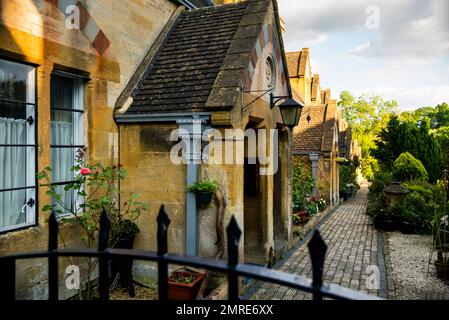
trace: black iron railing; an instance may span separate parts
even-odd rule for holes
[[[7,300],[15,300],[16,261],[21,259],[48,258],[48,274],[49,300],[58,300],[58,257],[90,257],[99,259],[99,266],[98,287],[100,300],[109,300],[109,259],[116,257],[157,262],[158,266],[158,292],[159,300],[168,300],[168,264],[183,265],[227,273],[228,277],[228,299],[232,301],[240,300],[239,276],[244,276],[258,280],[277,284],[312,293],[315,300],[320,300],[324,297],[348,300],[371,300],[380,298],[332,284],[323,283],[323,269],[327,247],[318,230],[315,231],[308,245],[312,264],[313,280],[304,277],[258,266],[239,263],[239,243],[242,232],[233,216],[227,228],[227,247],[228,261],[195,256],[190,256],[168,253],[168,246],[167,237],[170,220],[162,205],[157,218],[157,252],[125,249],[116,249],[108,247],[110,229],[108,214],[104,211],[101,217],[98,249],[58,249],[58,223],[56,214],[52,213],[49,222],[49,241],[48,250],[4,256],[0,256],[0,301]]]

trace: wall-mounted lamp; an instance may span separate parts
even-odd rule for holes
[[[298,124],[301,114],[302,110],[304,106],[296,101],[290,96],[274,96],[270,91],[270,108],[273,109],[280,100],[286,100],[278,106],[283,120],[284,125],[291,129],[293,129]]]

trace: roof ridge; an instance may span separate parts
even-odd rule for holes
[[[220,9],[234,7],[246,7],[250,1],[246,0],[245,1],[241,1],[239,2],[222,4],[216,5],[209,7],[202,7],[189,10],[184,12],[182,15],[192,15],[199,12],[203,11],[207,12],[208,11],[219,11],[216,9]]]

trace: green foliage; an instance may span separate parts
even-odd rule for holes
[[[338,103],[340,110],[345,120],[347,121],[352,132],[353,138],[357,139],[362,151],[362,173],[364,177],[368,179],[372,177],[373,173],[377,171],[376,162],[371,160],[371,150],[375,148],[375,143],[377,135],[387,124],[392,116],[399,113],[398,105],[396,101],[385,101],[382,97],[375,95],[363,95],[359,97],[355,97],[348,91],[343,91],[340,96],[340,100]]]
[[[432,221],[434,216],[440,209],[440,205],[438,200],[441,196],[441,192],[432,184],[422,181],[417,180],[403,184],[410,192],[400,203],[393,207],[393,212],[402,217],[404,220],[417,226],[419,232],[428,234],[431,233],[432,227]]]
[[[124,180],[126,176],[126,170],[118,166],[104,166],[100,163],[92,165],[84,162],[83,157],[86,149],[77,151],[76,163],[71,169],[74,176],[73,182],[64,187],[64,192],[73,191],[75,196],[74,206],[68,205],[62,201],[62,195],[51,181],[51,167],[46,168],[37,174],[37,178],[43,182],[39,185],[47,188],[46,194],[51,198],[51,203],[43,205],[42,211],[47,212],[54,211],[60,215],[60,224],[69,223],[79,224],[82,231],[81,239],[87,248],[96,248],[98,244],[98,237],[100,226],[100,218],[104,209],[108,213],[111,231],[109,246],[113,248],[124,234],[134,235],[140,232],[134,222],[142,212],[148,209],[147,205],[136,200],[138,196],[133,193],[126,198],[118,189],[119,182]],[[89,259],[87,272],[81,282],[80,299],[85,294],[87,299],[92,298],[91,284],[90,280],[97,263],[96,259]],[[120,197],[125,201],[121,202]]]
[[[428,180],[428,174],[421,161],[412,156],[409,152],[404,152],[394,161],[393,166],[393,174],[395,178],[401,181],[409,181],[417,179],[422,180]]]
[[[352,164],[351,160],[347,159],[348,158],[337,157],[336,160],[337,164],[342,165],[340,166],[344,166],[351,165]]]
[[[371,216],[375,222],[379,219],[383,219],[387,218],[390,214],[387,208],[386,201],[385,193],[383,191],[384,188],[392,183],[393,177],[391,173],[386,171],[382,172],[380,171],[373,174],[372,182],[369,188],[367,210],[367,214]]]
[[[309,217],[317,214],[317,209],[318,209],[317,205],[313,202],[311,201],[307,201],[304,206],[304,208]]]
[[[120,239],[125,239],[135,237],[140,231],[136,223],[133,221],[129,219],[125,219],[121,221],[118,224],[117,228],[114,230],[115,234],[112,234],[113,238]]]
[[[362,159],[361,164],[361,168],[363,176],[370,182],[373,178],[374,174],[380,170],[378,162],[376,158],[375,158],[370,154],[368,154]]]
[[[213,193],[217,190],[218,186],[217,182],[214,180],[210,181],[199,181],[195,182],[192,186],[189,187],[189,190],[196,193],[203,192],[209,192]]]
[[[308,198],[312,195],[314,186],[314,182],[313,178],[309,175],[304,176],[302,172],[303,168],[299,165],[296,165],[293,172],[293,205],[295,209],[299,209],[303,208],[306,204]]]
[[[379,135],[379,139],[376,143],[377,149],[373,150],[373,154],[378,160],[382,168],[392,168],[395,159],[405,152],[409,152],[413,156],[421,161],[427,171],[430,181],[435,182],[441,175],[441,165],[442,161],[440,145],[438,141],[429,131],[429,121],[424,121],[420,124],[404,121],[400,121],[398,117],[393,117],[388,124],[387,128],[383,129]]]
[[[434,107],[428,107],[420,108],[416,110],[409,112],[403,112],[401,115],[401,121],[408,121],[417,123],[421,123],[429,119],[430,129],[436,129],[444,127],[449,127],[449,107],[447,103],[442,103]]]
[[[442,166],[444,170],[449,170],[449,126],[447,127],[441,127],[437,129],[432,132],[438,141],[440,145],[442,154]]]
[[[355,186],[357,184],[356,179],[356,167],[351,163],[352,164],[348,165],[339,166],[339,191],[342,193],[347,193],[351,190],[348,189],[348,185],[352,185],[351,184]]]

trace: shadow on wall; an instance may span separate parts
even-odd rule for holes
[[[87,69],[89,61],[78,58],[79,50],[52,42],[47,40],[55,38],[55,31],[50,29],[48,19],[53,19],[52,26],[58,28],[64,28],[65,20],[55,20],[61,15],[50,9],[51,1],[26,0],[26,6],[23,0],[0,0],[0,59],[13,60],[19,63],[31,63],[36,65],[36,99],[39,117],[35,123],[37,130],[37,144],[40,148],[37,154],[37,172],[50,165],[50,121],[49,100],[50,74],[55,65],[62,65],[76,61],[76,68],[80,70]],[[36,196],[37,226],[19,231],[0,234],[0,254],[10,254],[19,252],[43,250],[47,249],[47,214],[39,210],[50,201],[45,193],[47,189],[40,187]],[[16,298],[37,300],[48,298],[48,272],[46,259],[18,260],[16,267]],[[77,226],[67,225],[60,231],[67,247],[82,247],[83,245],[80,239],[80,231]],[[59,279],[65,279],[65,267],[73,263],[80,266],[82,272],[85,259],[67,258],[60,258],[60,262]],[[65,287],[65,281],[60,281],[60,297],[64,299],[72,296],[78,292],[69,290]],[[0,170],[10,170],[1,165]],[[81,32],[77,29],[72,32]],[[3,206],[0,202],[0,211]],[[49,14],[55,16],[49,18]],[[59,243],[62,247],[62,239]],[[29,24],[33,24],[32,29]],[[1,216],[5,212],[0,212]]]

